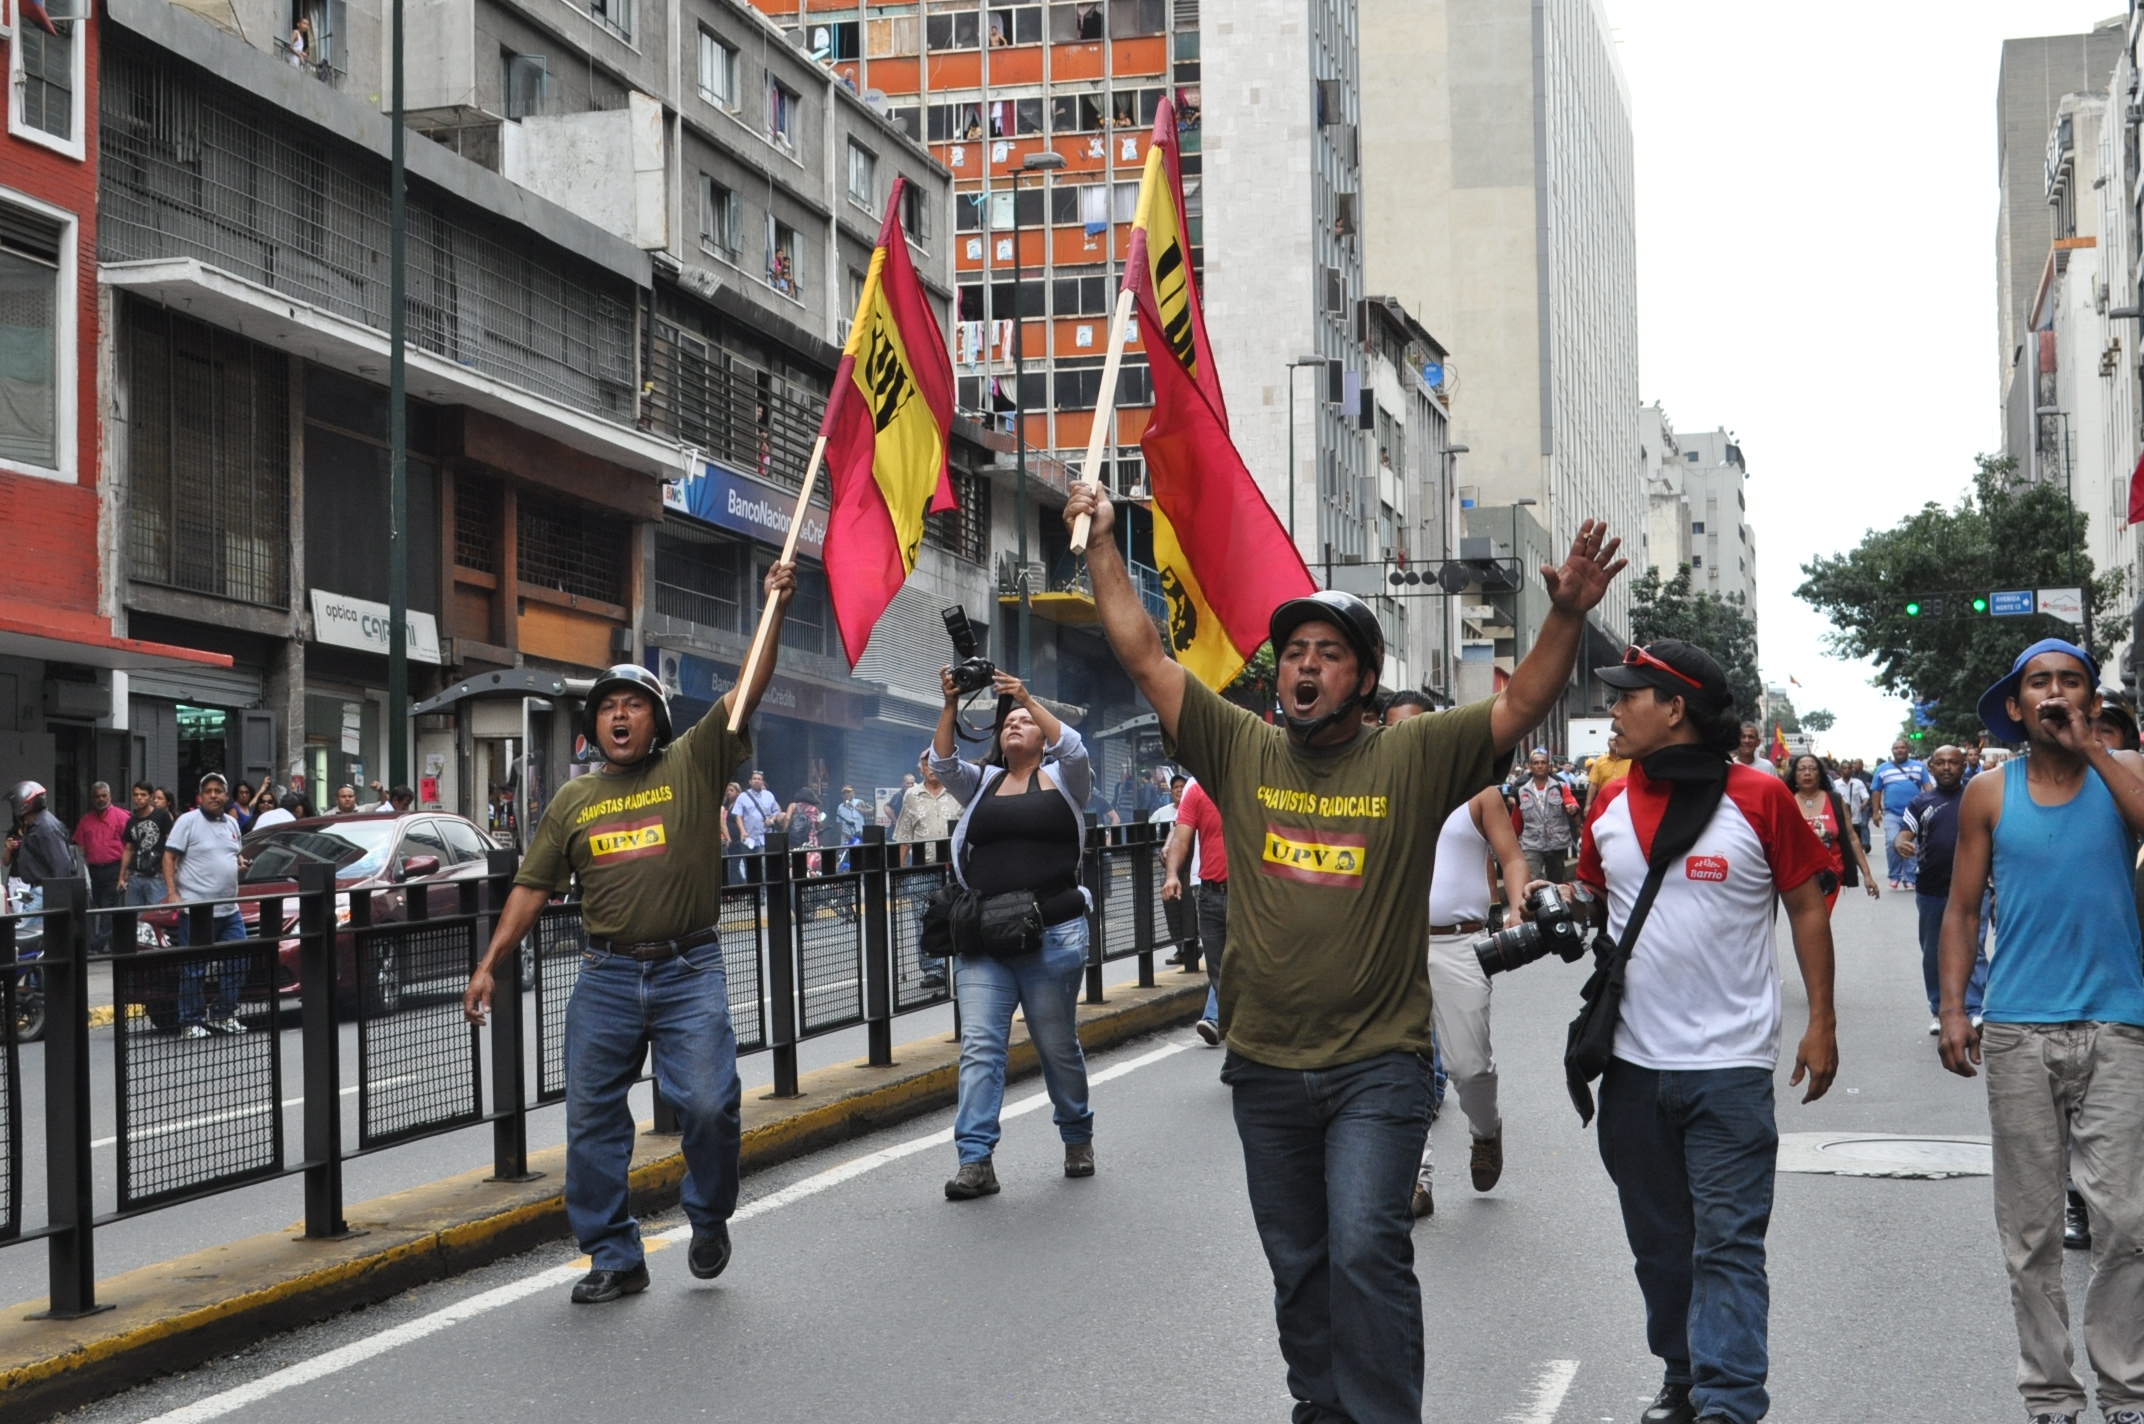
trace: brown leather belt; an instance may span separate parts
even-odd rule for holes
[[[1482,920],[1464,920],[1452,925],[1444,926],[1431,925],[1430,930],[1431,935],[1451,935],[1476,933],[1486,928],[1486,922]]]
[[[598,952],[612,954],[644,962],[659,962],[674,958],[691,950],[718,941],[719,929],[711,927],[676,939],[638,942],[619,942],[590,936],[589,947]]]

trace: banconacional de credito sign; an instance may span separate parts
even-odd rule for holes
[[[389,608],[384,604],[314,589],[309,592],[316,642],[386,655],[389,651]],[[439,665],[441,658],[436,619],[432,614],[409,609],[405,620],[407,655],[412,660]]]
[[[665,486],[665,505],[701,520],[779,546],[786,539],[796,506],[796,493],[703,459],[693,463],[690,474]],[[806,510],[798,538],[798,552],[815,558],[821,556],[830,510],[816,503]]]

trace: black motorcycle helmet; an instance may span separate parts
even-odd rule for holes
[[[1381,627],[1372,609],[1361,599],[1349,593],[1329,589],[1285,601],[1276,607],[1269,621],[1269,634],[1276,662],[1293,631],[1305,621],[1325,621],[1338,628],[1356,653],[1361,671],[1380,679],[1386,646]],[[1283,714],[1289,728],[1299,739],[1308,740],[1345,718],[1358,715],[1365,696],[1374,696],[1375,684],[1366,694],[1358,681],[1358,691],[1327,716],[1306,722]]]
[[[630,687],[647,695],[653,703],[656,732],[650,754],[659,753],[673,738],[673,726],[666,692],[658,676],[647,668],[632,664],[619,664],[611,667],[595,681],[584,700],[580,730],[584,743],[592,749],[600,746],[596,712],[608,692]]]

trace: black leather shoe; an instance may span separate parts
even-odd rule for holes
[[[692,1276],[701,1279],[712,1279],[720,1275],[730,1262],[732,1251],[730,1236],[725,1223],[718,1223],[711,1231],[695,1233],[688,1249],[688,1265]]]
[[[1670,1383],[1663,1385],[1651,1404],[1641,1416],[1641,1424],[1691,1424],[1695,1417],[1694,1408],[1690,1401],[1690,1385]]]
[[[592,1270],[572,1288],[571,1299],[574,1304],[604,1303],[647,1290],[650,1283],[649,1274],[644,1261],[627,1270]]]
[[[2090,1250],[2092,1240],[2088,1211],[2082,1198],[2074,1189],[2066,1190],[2064,1247],[2071,1250]]]

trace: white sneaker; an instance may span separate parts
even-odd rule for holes
[[[1941,1028],[1941,1023],[1939,1018],[1932,1018],[1929,1024],[1927,1031],[1930,1036],[1935,1036],[1940,1034]]]
[[[179,1033],[179,1037],[183,1039],[206,1039],[212,1036],[209,1028],[204,1023],[195,1023],[184,1026]]]
[[[220,1033],[232,1035],[242,1034],[247,1032],[246,1026],[234,1016],[210,1022],[209,1027]]]
[[[1213,1020],[1201,1018],[1195,1025],[1195,1031],[1204,1044],[1209,1047],[1219,1047],[1222,1041],[1217,1023]]]

